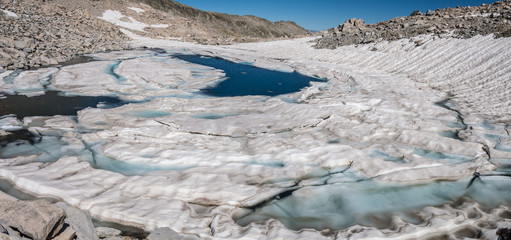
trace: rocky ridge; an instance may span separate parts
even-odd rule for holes
[[[139,0],[152,7],[169,13],[176,19],[186,19],[186,24],[190,26],[189,33],[186,37],[201,43],[220,43],[224,44],[234,42],[238,42],[257,41],[265,39],[286,38],[300,36],[305,36],[311,33],[295,23],[290,21],[282,21],[272,22],[263,18],[249,15],[245,16],[233,15],[215,12],[202,11],[175,1],[167,0]],[[194,32],[193,29],[202,29],[208,31],[200,32]]]
[[[342,46],[384,41],[391,41],[413,37],[424,34],[431,34],[440,37],[445,37],[468,38],[478,35],[484,35],[493,34],[497,37],[511,37],[511,0],[504,0],[492,4],[473,7],[461,7],[442,9],[438,9],[434,11],[430,10],[425,13],[418,11],[414,11],[410,16],[404,17],[400,17],[374,24],[366,24],[362,19],[350,19],[336,27],[323,32],[321,38],[316,40],[315,48],[326,48],[333,49]],[[417,41],[417,45],[422,44]]]

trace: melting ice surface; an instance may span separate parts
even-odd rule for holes
[[[237,223],[244,226],[252,222],[264,221],[270,218],[276,218],[290,229],[297,230],[305,228],[324,229],[343,229],[356,224],[381,228],[392,228],[392,216],[399,216],[406,221],[415,224],[421,224],[421,218],[414,213],[427,206],[438,206],[458,199],[463,196],[468,196],[476,201],[486,208],[494,208],[501,204],[507,204],[511,199],[511,182],[507,176],[494,176],[475,181],[471,188],[466,188],[468,181],[443,181],[420,185],[404,185],[380,183],[367,179],[360,179],[338,183],[327,183],[321,186],[307,186],[293,192],[290,196],[275,200],[256,210],[251,214],[237,219]]]
[[[124,60],[120,54],[119,59],[97,60],[102,68],[95,73],[113,77],[109,87],[102,87],[118,95],[138,94],[147,101],[106,111],[94,109],[85,109],[83,119],[70,117],[74,125],[67,130],[60,126],[30,123],[46,131],[32,141],[10,143],[0,150],[0,158],[37,155],[35,161],[52,162],[64,157],[75,156],[90,163],[95,168],[121,173],[126,176],[141,175],[156,171],[177,171],[192,172],[196,169],[226,165],[231,163],[217,161],[225,157],[239,165],[239,157],[247,172],[263,169],[268,172],[293,172],[301,166],[293,160],[309,158],[306,151],[324,148],[317,156],[338,159],[355,151],[335,155],[335,147],[341,148],[346,139],[335,136],[322,137],[325,124],[330,130],[349,131],[348,127],[331,125],[335,121],[344,120],[341,116],[355,110],[355,104],[339,104],[340,108],[332,108],[332,112],[339,113],[336,120],[327,121],[330,112],[319,117],[321,124],[306,122],[297,126],[283,124],[274,132],[257,128],[259,123],[272,127],[283,122],[279,111],[267,113],[257,105],[252,108],[237,108],[233,102],[243,98],[210,98],[196,93],[200,88],[202,93],[217,97],[230,97],[250,95],[272,96],[299,91],[313,81],[323,80],[298,74],[263,69],[218,58],[195,55],[169,55],[164,55],[163,60],[139,56]],[[387,228],[391,227],[392,217],[399,216],[409,223],[418,224],[423,223],[415,212],[427,206],[437,206],[467,196],[490,208],[511,201],[510,182],[508,177],[485,177],[466,188],[469,180],[432,182],[421,185],[404,185],[384,183],[349,172],[332,176],[317,176],[295,185],[273,199],[264,199],[264,204],[251,205],[253,212],[236,220],[241,226],[271,218],[277,219],[291,229],[313,228],[318,229],[342,229],[357,224]],[[56,92],[48,92],[43,96],[31,98],[20,96],[8,96],[0,101],[0,115],[15,114],[20,118],[31,116],[75,115],[78,110],[89,107],[116,107],[125,103],[114,97],[61,96]],[[467,156],[409,143],[405,138],[402,143],[409,152],[382,150],[378,147],[356,150],[382,163],[403,166],[415,163],[408,156],[415,156],[420,160],[440,162],[453,165],[471,162],[473,155]],[[457,133],[467,128],[460,116],[449,119],[448,128],[441,128],[441,135],[456,141],[462,141]],[[254,133],[249,140],[244,136],[229,138],[230,131],[225,126],[254,129]],[[508,138],[502,134],[485,135],[497,144],[494,149],[509,150]],[[508,174],[511,168],[507,159],[502,159],[500,171]],[[285,109],[289,106],[274,98],[277,105],[267,104],[273,109]],[[286,144],[297,140],[308,146],[280,148]],[[127,153],[124,146],[134,146],[133,156],[128,154],[123,158],[116,153]],[[243,146],[254,152],[250,154],[239,153],[236,146]],[[445,101],[436,104],[450,111],[455,108]],[[211,165],[206,161],[199,162],[199,155],[211,156]],[[290,115],[299,108],[309,108],[307,103],[284,113]],[[300,116],[292,120],[313,119],[318,116]],[[65,87],[69,91],[76,90],[74,81]],[[328,146],[308,144],[316,140],[322,143],[328,142]],[[3,80],[13,84],[17,74]],[[115,144],[118,140],[127,144],[116,149]],[[300,181],[288,176],[282,176],[285,181]],[[159,129],[163,134],[153,137],[154,129]],[[109,144],[115,150],[109,153],[105,151]],[[316,163],[308,159],[304,162],[314,167]],[[319,138],[301,139],[308,134]],[[274,177],[268,181],[273,183],[282,180]],[[484,128],[493,129],[491,123],[485,123]],[[263,153],[267,144],[271,145],[267,153]],[[198,179],[197,183],[204,176],[197,172]],[[165,159],[165,164],[152,159]],[[296,155],[288,158],[286,151]],[[208,66],[200,68],[190,63]],[[191,157],[180,160],[179,155]],[[192,185],[193,191],[198,191],[196,185]],[[80,69],[68,70],[73,74]],[[369,113],[380,108],[375,106]],[[225,76],[215,69],[223,70]],[[276,154],[270,152],[274,146]],[[245,126],[238,122],[248,122]],[[239,105],[252,104],[248,102]]]
[[[294,72],[290,73],[260,68],[240,63],[236,63],[215,57],[207,57],[199,55],[176,55],[173,57],[193,63],[211,67],[223,70],[226,75],[226,79],[212,86],[200,90],[205,94],[218,97],[229,97],[251,95],[260,95],[273,96],[296,92],[305,87],[309,86],[309,82],[314,81],[325,81],[325,80],[304,75]]]

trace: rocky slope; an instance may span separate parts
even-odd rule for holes
[[[66,61],[76,55],[103,51],[124,49],[128,39],[115,27],[90,15],[86,9],[70,9],[65,5],[54,3],[41,3],[41,1],[17,1],[3,0],[0,4],[0,47],[0,66],[8,69],[31,68],[36,68],[43,65],[51,65]]]
[[[143,2],[153,7],[173,14],[177,16],[185,18],[209,29],[214,37],[223,37],[254,38],[269,38],[282,37],[303,36],[308,34],[309,32],[293,22],[285,21],[272,22],[265,19],[254,16],[244,16],[232,15],[214,12],[209,12],[203,11],[169,0],[143,0]]]
[[[0,67],[7,69],[27,69],[56,64],[70,59],[77,55],[130,48],[127,44],[128,38],[121,32],[119,27],[100,19],[107,10],[111,10],[115,13],[122,14],[120,21],[125,24],[149,23],[137,30],[129,29],[137,34],[154,38],[174,38],[207,44],[228,44],[235,42],[257,41],[285,37],[306,36],[309,32],[292,22],[273,22],[253,16],[239,16],[203,11],[169,0],[124,0],[120,1],[108,0],[101,1],[87,0],[82,1],[74,0],[50,0],[46,1],[34,0],[18,1],[0,0]]]
[[[488,5],[484,4],[476,7],[463,7],[440,9],[423,13],[416,11],[407,17],[400,17],[374,24],[365,24],[363,20],[359,19],[351,19],[340,25],[336,28],[329,29],[323,33],[322,37],[316,40],[316,48],[328,48],[332,49],[341,46],[356,44],[361,44],[382,41],[392,41],[405,38],[409,38],[424,34],[431,34],[442,37],[445,36],[451,36],[459,38],[468,38],[478,35],[482,35],[495,34],[496,37],[511,37],[511,1],[505,0]],[[420,45],[420,41],[416,44]]]

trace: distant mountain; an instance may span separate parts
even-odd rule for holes
[[[189,21],[188,26],[195,25],[207,29],[207,32],[213,37],[227,38],[231,37],[240,38],[260,38],[264,39],[273,38],[304,36],[310,34],[310,32],[291,21],[284,21],[272,22],[263,18],[249,15],[246,16],[232,15],[221,13],[204,11],[170,0],[140,0],[138,1],[146,4],[156,9],[170,13],[175,17],[182,17]]]

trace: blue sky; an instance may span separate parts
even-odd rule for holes
[[[373,23],[397,17],[409,15],[413,10],[421,10],[423,13],[429,9],[434,10],[440,8],[462,6],[476,6],[484,3],[488,4],[496,1],[494,0],[383,0],[362,0],[358,1],[354,0],[176,0],[179,2],[202,10],[241,15],[253,15],[265,18],[272,21],[287,20],[293,21],[305,28],[311,30],[323,30],[334,27],[348,19],[356,17],[364,19],[368,23]]]

